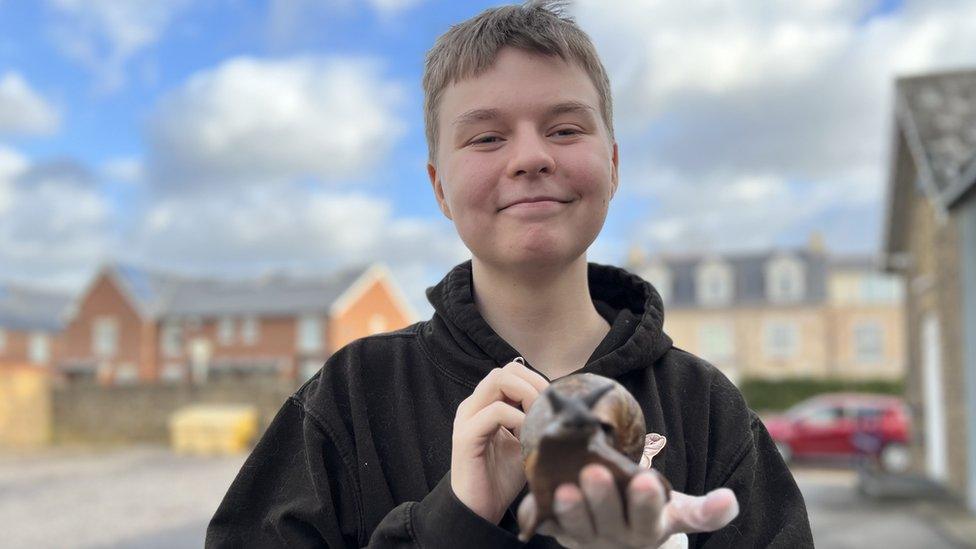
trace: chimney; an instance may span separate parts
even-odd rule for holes
[[[807,247],[813,253],[822,255],[826,253],[826,248],[823,235],[820,231],[812,231],[809,237]]]

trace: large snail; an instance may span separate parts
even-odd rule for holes
[[[552,382],[528,411],[519,435],[527,480],[537,506],[534,523],[528,526],[523,535],[529,538],[541,523],[554,518],[553,503],[555,488],[564,483],[578,483],[580,471],[586,464],[597,463],[606,466],[613,476],[620,494],[624,494],[630,479],[643,469],[638,465],[645,443],[645,423],[642,411],[635,398],[617,381],[598,375],[586,373],[570,375]],[[662,475],[651,469],[663,483],[666,495],[670,493],[670,485]]]

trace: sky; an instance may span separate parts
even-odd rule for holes
[[[75,292],[83,288],[102,264],[113,261],[187,274],[245,277],[271,273],[316,274],[374,261],[386,262],[417,311],[426,316],[425,289],[470,255],[436,206],[427,177],[420,80],[425,52],[446,28],[499,2],[443,0],[0,0],[0,280]],[[568,10],[595,42],[612,81],[622,180],[604,229],[587,256],[593,261],[622,265],[632,246],[651,254],[737,252],[803,246],[815,230],[837,254],[876,254],[880,251],[896,77],[976,66],[976,2],[957,0],[798,0],[775,2],[748,0],[578,0]]]

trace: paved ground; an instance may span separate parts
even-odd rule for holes
[[[794,474],[807,502],[815,543],[818,548],[833,548],[838,549],[872,547],[882,547],[886,549],[947,549],[966,546],[948,536],[930,520],[919,514],[915,503],[906,501],[882,502],[866,499],[858,495],[856,488],[857,479],[854,471],[841,469],[796,468]]]
[[[242,463],[245,456],[210,458],[177,456],[161,448],[149,447],[108,451],[62,450],[31,455],[0,455],[0,523],[3,527],[2,547],[49,547],[165,549],[201,547],[206,524]],[[809,508],[815,540],[819,548],[856,548],[864,547],[944,549],[962,546],[934,527],[910,503],[882,504],[859,497],[855,491],[856,477],[850,470],[801,468],[794,471]]]

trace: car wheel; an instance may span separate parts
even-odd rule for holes
[[[778,451],[785,463],[789,464],[791,460],[792,456],[792,451],[789,445],[783,442],[776,442],[775,444]]]
[[[882,468],[885,472],[892,473],[901,473],[906,471],[909,467],[911,458],[909,450],[905,444],[899,443],[888,443],[881,451],[879,455],[879,461]]]

